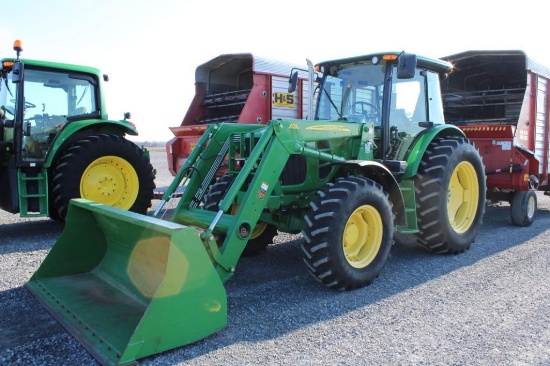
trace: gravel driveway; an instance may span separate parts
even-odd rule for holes
[[[550,365],[550,257],[549,253],[550,198],[539,193],[539,210],[534,224],[527,228],[511,226],[507,204],[488,207],[482,228],[475,243],[469,251],[457,256],[429,254],[405,238],[393,247],[392,254],[380,278],[368,287],[348,292],[336,292],[320,286],[308,272],[301,259],[301,236],[280,234],[266,252],[257,257],[241,258],[234,277],[226,283],[228,299],[228,327],[199,342],[141,360],[141,365]],[[23,286],[38,267],[62,230],[62,225],[47,219],[26,219],[0,212],[0,365],[93,365],[97,363],[78,342],[45,311]],[[164,152],[152,152],[153,163],[159,172],[157,186],[167,185],[171,178],[166,172]]]

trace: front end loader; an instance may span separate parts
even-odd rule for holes
[[[103,364],[123,364],[201,339],[225,327],[227,323],[227,299],[223,284],[234,275],[240,257],[264,251],[278,232],[303,233],[303,261],[317,282],[336,290],[350,290],[368,285],[379,276],[390,254],[395,234],[414,234],[420,245],[436,253],[461,253],[470,247],[481,225],[485,203],[485,178],[483,164],[476,149],[456,126],[444,125],[437,74],[450,71],[450,64],[402,53],[387,53],[326,62],[318,65],[318,100],[315,120],[279,119],[264,125],[224,123],[209,126],[165,193],[156,211],[149,217],[81,199],[71,201],[64,231],[45,260],[27,284],[28,288],[61,323]],[[183,185],[185,189],[169,220],[159,220],[165,205]],[[216,176],[222,165],[228,170],[221,178]]]

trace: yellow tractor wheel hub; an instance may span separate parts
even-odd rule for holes
[[[370,264],[375,258],[379,251],[381,246],[383,233],[383,225],[381,217],[379,213],[373,206],[368,205],[364,205],[357,208],[350,216],[345,227],[343,237],[343,248],[345,256],[349,264],[356,268],[364,268]]]
[[[139,178],[134,168],[129,162],[122,158],[115,156],[106,156],[95,160],[87,167],[81,179],[80,186],[80,193],[83,198],[100,203],[126,210],[130,209],[133,205],[137,198],[139,190]]]
[[[462,161],[454,170],[450,181],[447,200],[447,212],[452,228],[458,233],[464,233],[470,228],[474,221],[478,210],[479,196],[479,183],[477,177],[476,171],[472,164],[466,161]]]

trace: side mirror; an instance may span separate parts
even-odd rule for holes
[[[295,90],[296,92],[298,76],[298,71],[294,71],[291,75],[289,79],[289,82],[288,93],[293,93]]]
[[[13,65],[12,70],[12,82],[15,83],[20,83],[22,79],[23,75],[23,70],[24,68],[23,63],[19,62],[15,62]]]
[[[411,54],[401,53],[402,54],[398,57],[397,76],[398,79],[410,79],[414,78],[417,64],[417,58],[415,54]]]

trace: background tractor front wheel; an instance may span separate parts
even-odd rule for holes
[[[143,151],[136,145],[120,136],[100,134],[86,137],[78,141],[68,148],[59,159],[54,171],[53,180],[53,204],[60,219],[65,220],[70,199],[82,197],[97,202],[122,209],[144,214],[151,205],[155,187],[154,179],[155,177],[153,168]]]
[[[415,181],[417,220],[419,231],[417,238],[420,245],[436,253],[448,253],[457,254],[469,249],[476,236],[481,225],[485,209],[486,186],[484,168],[480,155],[470,140],[462,137],[437,138],[431,143],[423,157]]]
[[[337,180],[319,193],[320,197],[317,201],[311,203],[311,208],[305,218],[307,226],[302,232],[305,241],[302,247],[305,262],[313,276],[327,287],[339,290],[347,290],[366,286],[379,276],[390,254],[394,233],[392,206],[383,188],[372,180],[356,177],[350,177]]]

